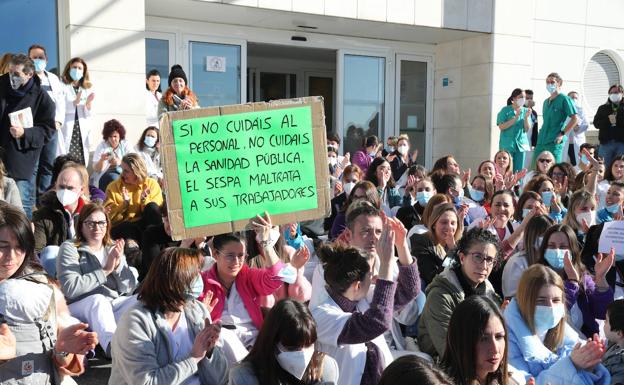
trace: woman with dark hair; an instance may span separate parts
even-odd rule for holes
[[[561,197],[561,201],[564,206],[568,207],[569,200],[572,194],[576,190],[575,186],[576,174],[573,168],[569,163],[564,162],[555,164],[547,171],[547,176],[551,178],[555,186],[556,193]]]
[[[499,140],[499,149],[507,151],[512,156],[513,172],[521,171],[524,167],[524,160],[525,156],[524,152],[530,150],[530,146],[526,132],[533,126],[532,115],[532,110],[524,106],[526,99],[525,93],[521,88],[517,88],[512,91],[511,95],[507,100],[507,105],[501,109],[497,116],[497,124],[501,132]]]
[[[500,301],[488,279],[491,272],[500,262],[499,240],[488,230],[475,228],[468,231],[459,241],[454,256],[453,254],[454,263],[446,267],[443,272],[436,276],[426,289],[427,300],[422,314],[418,324],[418,342],[422,351],[434,357],[443,357],[445,350],[447,329],[453,312],[459,303],[472,295],[485,295],[500,303]]]
[[[159,123],[158,118],[158,108],[159,102],[162,97],[160,83],[161,85],[161,76],[158,70],[152,68],[146,75],[146,122],[147,126],[158,126]]]
[[[611,163],[604,163],[609,166],[605,169],[604,178],[596,185],[596,190],[598,197],[598,204],[601,209],[609,206],[606,200],[611,185],[615,183],[624,183],[624,153],[613,156]]]
[[[67,375],[79,375],[84,371],[83,356],[97,345],[97,336],[95,332],[86,332],[87,324],[79,323],[70,316],[62,294],[51,279],[46,276],[34,252],[34,238],[30,222],[23,212],[1,201],[0,206],[0,299],[0,318],[2,341],[12,340],[12,352],[0,358],[0,384],[24,385],[34,383],[46,385],[57,384]]]
[[[124,239],[112,241],[110,235],[110,222],[103,206],[96,204],[87,204],[82,209],[76,223],[76,239],[66,241],[61,245],[56,262],[56,269],[61,288],[68,302],[70,310],[73,316],[89,324],[92,330],[98,333],[100,344],[106,355],[110,358],[110,343],[117,326],[117,322],[127,307],[135,301],[130,296],[137,285],[137,279],[127,263],[124,254]]]
[[[518,370],[518,374],[523,376],[526,382],[533,376],[535,384],[568,385],[608,385],[610,377],[606,369],[599,363],[606,349],[597,334],[585,341],[566,321],[567,314],[564,295],[564,282],[557,273],[545,266],[537,264],[530,267],[523,273],[518,286],[517,294],[506,307],[504,315],[507,327],[509,364]]]
[[[606,280],[606,274],[614,263],[615,255],[614,249],[610,254],[597,254],[594,267],[595,277],[590,275],[581,260],[581,251],[574,231],[568,225],[555,225],[546,230],[539,252],[539,263],[549,267],[559,274],[565,282],[566,305],[570,314],[569,323],[589,337],[600,331],[596,319],[604,319],[607,305],[614,300],[614,292]]]
[[[511,256],[505,264],[502,274],[502,293],[505,298],[509,298],[515,296],[520,277],[525,270],[530,266],[539,262],[540,257],[539,252],[542,242],[543,235],[549,227],[555,223],[546,215],[534,215],[528,222],[523,238],[522,249]]]
[[[419,385],[454,385],[454,383],[448,375],[428,361],[415,355],[410,354],[398,358],[391,363],[384,371],[378,385],[418,384]]]
[[[92,162],[93,173],[91,178],[93,184],[105,192],[108,185],[119,178],[121,174],[121,159],[127,154],[132,152],[130,145],[125,141],[126,131],[124,126],[115,118],[104,123],[102,134],[102,140],[94,152]]]
[[[164,113],[171,111],[186,110],[199,108],[197,97],[189,88],[186,74],[180,65],[177,64],[172,66],[168,79],[168,87],[159,102],[158,109],[159,118]]]
[[[113,357],[110,384],[128,385],[141,384],[166,384],[177,385],[224,384],[227,379],[228,365],[220,348],[215,346],[219,338],[221,326],[212,322],[208,309],[195,299],[202,289],[200,270],[202,257],[199,250],[183,248],[167,248],[154,260],[145,279],[139,289],[138,300],[124,315],[119,322],[119,326],[112,340]]]
[[[436,191],[430,178],[425,174],[416,178],[413,186],[410,190],[406,189],[406,193],[410,193],[413,204],[409,206],[402,206],[397,212],[396,216],[408,230],[413,228],[415,226],[424,224],[423,219],[424,211],[429,201],[436,193]]]
[[[494,187],[491,181],[489,181],[484,175],[477,175],[473,177],[471,184],[467,186],[469,197],[472,202],[468,201],[469,207],[469,215],[472,221],[478,220],[487,217],[490,213],[491,208],[490,204],[494,191]]]
[[[352,157],[351,162],[360,168],[364,174],[366,174],[371,163],[376,157],[382,146],[379,142],[377,136],[373,135],[365,138],[361,149],[357,150]]]
[[[405,134],[401,134],[397,139],[397,150],[392,154],[396,156],[390,161],[390,164],[393,177],[395,181],[399,181],[405,173],[415,162],[412,158],[410,151],[410,142],[409,137]]]
[[[433,167],[430,172],[430,176],[435,173],[439,173],[443,175],[446,174],[453,174],[458,176],[462,173],[459,165],[455,159],[453,155],[446,155],[440,158],[435,162]]]
[[[66,65],[62,73],[61,79],[64,84],[65,106],[65,120],[63,125],[59,131],[59,137],[57,155],[60,155],[68,153],[74,156],[77,162],[86,166],[89,162],[91,119],[93,115],[92,105],[96,94],[93,91],[87,64],[82,58],[73,57]]]
[[[316,324],[308,308],[300,302],[289,299],[285,299],[278,302],[270,311],[258,335],[256,342],[247,357],[237,366],[231,369],[228,385],[255,385],[259,384],[268,385],[335,384],[338,379],[338,365],[333,358],[315,350],[315,343],[317,339]]]
[[[555,188],[555,183],[551,178],[546,175],[539,175],[530,180],[525,186],[524,191],[532,191],[541,195],[542,203],[545,207],[548,214],[556,223],[561,223],[564,216],[568,213],[562,202],[562,198],[559,194],[560,189]]]
[[[616,156],[624,153],[624,102],[623,98],[624,88],[621,84],[615,84],[609,87],[608,94],[608,98],[605,104],[599,106],[594,117],[593,125],[599,130],[599,155],[604,158],[605,164],[610,164]]]
[[[343,205],[342,210],[337,213],[329,233],[329,239],[333,240],[339,237],[346,227],[346,214],[347,210],[353,201],[359,199],[363,199],[367,201],[377,208],[381,208],[380,196],[375,185],[368,181],[362,180],[355,184]]]
[[[146,166],[148,176],[156,180],[161,184],[163,173],[160,161],[160,139],[159,130],[153,126],[148,126],[143,132],[140,137],[138,142],[133,150],[141,156]]]
[[[391,209],[398,206],[408,206],[410,203],[409,193],[401,197],[395,181],[392,176],[390,164],[383,158],[379,157],[374,159],[369,166],[368,170],[365,177],[365,180],[369,181],[375,185],[379,194],[381,203],[381,207],[387,215],[394,216]]]
[[[456,385],[471,385],[475,383],[485,385],[505,385],[509,383],[507,344],[507,332],[504,319],[498,304],[486,297],[478,296],[472,296],[458,305],[453,313],[449,324],[445,352],[440,364],[455,381]]]
[[[331,199],[331,215],[324,220],[324,227],[325,231],[329,231],[331,228],[337,215],[342,209],[352,190],[353,190],[357,183],[361,181],[364,175],[357,165],[347,165],[342,173],[341,180],[342,192]]]

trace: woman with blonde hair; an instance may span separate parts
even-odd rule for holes
[[[585,236],[589,230],[590,227],[596,224],[596,211],[597,203],[594,195],[590,193],[587,190],[581,189],[572,194],[568,206],[568,212],[561,223],[567,225],[575,232],[581,248],[584,246]]]
[[[580,337],[566,321],[567,314],[564,294],[565,290],[563,280],[556,272],[545,266],[537,264],[528,268],[523,274],[519,282],[517,294],[507,307],[504,314],[508,332],[509,364],[519,371],[528,382],[532,376],[537,384],[561,385],[566,384],[581,385],[608,384],[610,377],[606,369],[600,364],[605,348],[598,335],[594,335],[582,346]]]
[[[420,274],[426,284],[430,283],[434,277],[443,271],[448,262],[445,264],[448,252],[455,248],[457,242],[461,238],[463,231],[463,223],[459,218],[454,206],[452,203],[444,203],[436,206],[432,210],[427,223],[428,232],[421,234],[415,234],[411,236],[410,241],[412,255],[417,259]]]

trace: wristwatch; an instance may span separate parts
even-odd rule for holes
[[[70,353],[62,351],[60,351],[60,352],[55,349],[53,349],[53,355],[61,359],[65,359]]]

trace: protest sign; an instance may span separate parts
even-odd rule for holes
[[[168,213],[174,240],[224,233],[244,229],[255,215],[267,211],[276,225],[329,216],[330,198],[323,102],[321,97],[303,98],[171,112],[166,114],[161,121],[161,148]]]
[[[609,222],[605,222],[599,240],[598,252],[603,253],[609,253],[612,247],[615,249],[615,254],[620,255],[624,255],[624,221],[613,221]]]

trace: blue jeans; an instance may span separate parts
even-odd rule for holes
[[[598,151],[599,155],[604,158],[605,167],[610,167],[611,163],[615,157],[619,155],[624,154],[624,143],[618,141],[612,140],[604,144],[600,144]]]
[[[40,253],[39,256],[40,261],[46,272],[50,277],[56,278],[56,261],[60,247],[55,245],[51,245],[43,248]]]
[[[50,140],[43,148],[40,155],[38,165],[37,194],[38,202],[39,197],[49,189],[52,182],[52,172],[53,164],[55,159],[58,141],[58,134],[56,130]]]
[[[23,208],[29,220],[32,220],[32,211],[35,201],[35,189],[36,169],[35,169],[32,176],[29,180],[15,179],[16,184],[18,188],[22,202]]]

